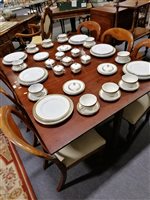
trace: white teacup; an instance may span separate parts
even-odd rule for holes
[[[80,72],[82,67],[80,63],[73,63],[70,67],[72,72],[75,73],[79,73]]]
[[[67,39],[67,34],[63,33],[65,34],[59,34],[57,37],[58,42],[62,42],[67,40],[68,38]]]
[[[24,63],[24,61],[20,59],[21,60],[16,60],[12,62],[12,67],[14,68],[18,68],[18,69],[22,67]]]
[[[88,37],[83,44],[83,46],[87,47],[91,47],[95,45],[95,38],[93,37]]]
[[[138,77],[135,75],[130,74],[126,74],[122,76],[122,81],[125,86],[130,88],[135,87],[137,82],[138,82]]]
[[[80,56],[80,52],[81,53],[80,49],[76,48],[74,48],[71,50],[71,54],[73,57],[77,57]]]
[[[105,82],[102,86],[102,89],[105,94],[111,97],[114,97],[116,93],[117,91],[118,93],[119,87],[116,83],[112,82],[108,82],[106,84]]]
[[[71,57],[67,56],[63,57],[61,61],[63,65],[68,66],[70,66],[72,64],[73,60]]]
[[[81,56],[81,61],[83,64],[87,64],[91,62],[91,56],[90,56],[86,54]]]
[[[28,44],[27,44],[26,48],[25,48],[27,52],[31,53],[35,51],[36,49],[36,44],[32,43]]]
[[[39,96],[41,96],[42,92],[44,88],[44,87],[41,83],[37,83],[32,85],[28,88],[28,90],[29,92],[38,97]]]
[[[121,63],[126,63],[130,61],[130,52],[126,51],[121,51],[117,53],[117,61]]]
[[[86,107],[90,107],[95,105],[97,102],[97,97],[95,95],[91,94],[85,94],[81,96],[79,100],[79,102],[82,106]]]
[[[56,75],[60,75],[64,74],[65,71],[64,66],[60,65],[55,65],[53,68],[53,70]]]
[[[57,60],[61,60],[65,55],[65,53],[60,51],[58,52],[56,52],[55,56]]]
[[[45,63],[46,67],[50,69],[53,67],[54,67],[55,63],[55,60],[54,59],[50,59],[50,58],[46,60]]]
[[[52,41],[49,37],[48,39],[44,39],[42,42],[42,46],[45,47],[50,46],[52,43]]]

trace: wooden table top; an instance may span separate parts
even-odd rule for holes
[[[85,90],[81,94],[73,96],[66,95],[70,97],[74,104],[74,110],[71,116],[63,122],[59,124],[55,125],[43,125],[37,122],[34,118],[32,114],[32,109],[35,103],[30,101],[27,96],[28,87],[20,85],[17,78],[19,74],[12,71],[11,67],[2,64],[2,58],[0,58],[0,64],[1,68],[7,76],[10,82],[14,88],[22,104],[27,112],[33,123],[38,132],[40,138],[43,143],[49,152],[52,154],[60,149],[72,141],[79,137],[87,131],[94,127],[108,118],[118,112],[129,104],[137,99],[142,96],[150,90],[149,81],[140,81],[140,86],[138,90],[134,92],[129,92],[121,91],[121,98],[114,102],[107,102],[103,100],[99,97],[99,91],[103,83],[108,82],[113,82],[118,83],[123,73],[122,69],[122,65],[115,63],[116,53],[112,56],[107,58],[99,58],[92,56],[92,62],[87,65],[82,65],[82,71],[78,74],[73,74],[70,69],[70,67],[65,67],[65,74],[61,76],[56,76],[50,68],[48,71],[48,78],[43,82],[44,86],[48,90],[48,94],[64,94],[62,87],[65,82],[72,79],[76,79],[84,81],[85,85]],[[76,107],[79,100],[80,96],[87,93],[91,93],[97,96],[98,101],[100,104],[100,110],[95,115],[91,116],[84,116],[78,113]],[[116,74],[110,76],[106,76],[102,75],[97,72],[97,66],[101,63],[106,63],[104,62],[117,64],[118,70]],[[33,67],[37,66],[45,68],[44,61],[39,61],[37,62],[33,60],[33,55],[29,54],[25,62],[29,67]],[[57,52],[56,48],[60,45],[56,41],[54,47],[48,49],[44,49],[40,46],[40,51],[45,51],[49,52],[49,57],[55,59],[55,53]],[[80,62],[80,58],[74,58],[75,62]],[[89,49],[84,49],[88,55],[89,53]],[[65,54],[70,56],[70,50]],[[59,64],[59,61],[56,63]],[[81,48],[81,46],[78,47]]]
[[[130,8],[132,9],[140,7],[145,5],[150,4],[150,0],[137,0],[139,1],[135,0],[128,0],[124,1],[120,3],[119,2],[119,7]]]

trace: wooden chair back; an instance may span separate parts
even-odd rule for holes
[[[41,16],[41,27],[42,39],[47,39],[52,37],[53,19],[52,21],[52,9],[51,11],[50,7],[46,6],[44,11]]]
[[[81,23],[80,23],[77,28],[77,33],[79,33],[77,34],[82,33],[82,29],[84,28],[88,30],[89,35],[95,37],[95,38],[98,42],[100,35],[101,31],[101,27],[100,26],[97,22],[93,21],[85,21]]]
[[[127,51],[131,52],[133,45],[134,41],[133,36],[131,32],[123,28],[114,27],[116,28],[111,28],[107,30],[102,34],[101,38],[101,42],[104,43],[109,43],[113,42],[109,39],[113,39],[112,38],[118,41],[125,42],[127,42]]]
[[[149,47],[150,49],[150,39],[146,39],[139,41],[134,47],[132,52],[131,53],[131,57],[133,60],[140,59],[144,57],[147,52],[145,52],[143,54],[141,53],[139,53],[139,50],[144,47],[145,47],[147,51]],[[144,55],[144,56],[143,55],[144,54]]]

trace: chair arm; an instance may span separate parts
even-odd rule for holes
[[[28,24],[29,29],[31,29],[31,33],[34,33],[40,30],[40,25],[34,24]]]

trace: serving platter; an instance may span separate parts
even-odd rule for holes
[[[40,53],[36,53],[33,57],[34,60],[37,61],[41,61],[47,59],[49,57],[49,53],[47,52],[38,52]]]

